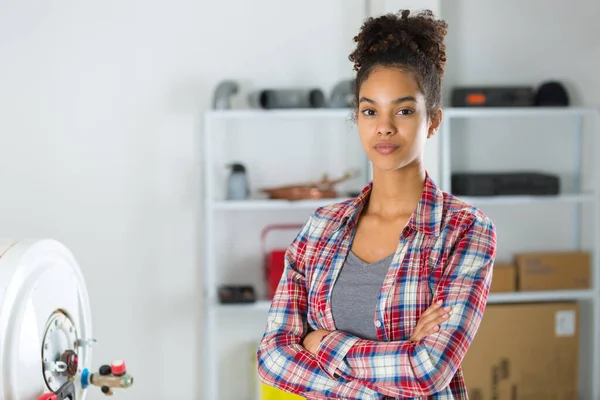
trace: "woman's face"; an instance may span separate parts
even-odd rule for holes
[[[376,67],[360,87],[356,120],[361,141],[367,155],[373,164],[374,168],[387,171],[399,169],[413,164],[422,162],[424,146],[427,138],[432,136],[437,130],[441,121],[441,110],[437,110],[433,115],[428,116],[425,96],[420,92],[417,82],[411,73],[394,67]]]

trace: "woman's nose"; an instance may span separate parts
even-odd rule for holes
[[[394,125],[388,120],[386,119],[387,120],[382,120],[378,126],[377,133],[382,136],[388,136],[392,135],[396,133],[396,129]]]

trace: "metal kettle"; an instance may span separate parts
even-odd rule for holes
[[[250,194],[250,190],[245,166],[239,163],[234,163],[227,165],[231,170],[228,178],[226,200],[244,200],[248,199]]]

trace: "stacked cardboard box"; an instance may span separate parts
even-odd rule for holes
[[[492,284],[490,289],[490,293],[513,292],[517,291],[517,277],[516,268],[514,264],[507,263],[501,262],[495,262],[493,269],[493,275]]]
[[[573,400],[578,399],[579,311],[578,303],[491,304],[487,306],[481,325],[462,364],[470,400],[529,400],[548,399]],[[490,293],[574,290],[590,288],[590,254],[583,252],[529,252],[515,255],[512,263],[496,262]]]
[[[519,290],[524,291],[553,290],[565,290],[590,289],[590,254],[583,252],[545,252],[543,253],[525,253],[515,255],[515,262],[517,270],[517,280]]]
[[[462,364],[470,400],[538,400],[547,399],[574,400],[578,399],[578,358],[579,350],[578,303],[547,303],[545,304],[517,304],[489,305],[477,334]]]
[[[534,252],[515,254],[513,263],[496,262],[494,266],[492,285],[490,289],[491,293],[523,291],[540,291],[589,289],[591,285],[590,267],[591,263],[590,254],[585,252]]]

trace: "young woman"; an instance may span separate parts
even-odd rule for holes
[[[350,56],[356,71],[356,120],[362,145],[373,166],[373,179],[356,199],[316,209],[287,250],[285,270],[270,309],[266,331],[258,349],[259,375],[266,384],[312,399],[370,399],[393,398],[467,399],[467,392],[460,365],[479,326],[486,304],[496,250],[496,236],[494,224],[479,210],[440,190],[429,176],[422,163],[426,140],[436,133],[442,120],[441,87],[446,58],[444,41],[447,25],[428,11],[412,15],[406,9],[398,15],[391,14],[366,20],[355,40],[357,47]]]

